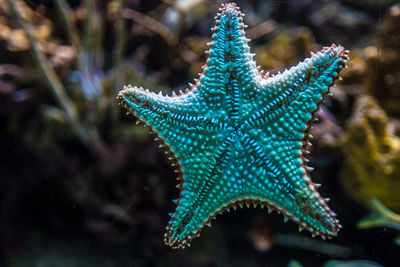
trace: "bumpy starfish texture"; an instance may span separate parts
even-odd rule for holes
[[[207,62],[199,79],[184,92],[168,96],[158,95],[141,88],[126,86],[118,95],[119,103],[156,133],[162,146],[166,148],[173,165],[177,167],[180,192],[176,208],[166,229],[165,242],[174,248],[186,247],[215,216],[225,210],[246,204],[260,205],[283,214],[285,220],[290,219],[299,224],[299,230],[305,229],[324,239],[334,237],[341,227],[334,212],[327,206],[327,200],[321,197],[317,191],[319,185],[312,183],[309,173],[312,169],[306,165],[310,135],[310,126],[319,105],[348,59],[348,50],[334,44],[323,49],[292,68],[274,76],[258,71],[246,39],[244,30],[243,15],[234,3],[222,5],[217,15]]]

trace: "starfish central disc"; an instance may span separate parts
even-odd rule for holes
[[[176,208],[166,228],[165,240],[167,244],[175,248],[184,247],[218,214],[225,210],[238,205],[259,204],[282,213],[286,219],[291,219],[299,224],[300,229],[307,228],[313,235],[318,235],[323,238],[335,236],[340,227],[334,213],[316,190],[318,186],[311,181],[305,157],[307,150],[310,125],[318,106],[348,59],[348,51],[340,46],[333,45],[325,48],[283,73],[270,77],[259,72],[253,59],[244,30],[243,15],[235,4],[224,4],[217,15],[207,62],[201,75],[194,85],[177,95],[174,93],[170,96],[158,95],[138,87],[127,86],[117,95],[120,103],[158,135],[160,140],[169,153],[174,165],[178,168],[181,189]]]

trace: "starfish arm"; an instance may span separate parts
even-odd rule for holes
[[[307,183],[301,176],[304,175],[304,170],[293,166],[287,166],[288,170],[284,170],[285,166],[274,164],[273,157],[264,152],[263,146],[246,134],[233,132],[221,143],[208,164],[211,168],[205,169],[200,173],[195,170],[190,173],[203,176],[202,180],[191,180],[194,182],[184,182],[181,196],[177,202],[178,206],[175,212],[171,216],[165,236],[166,243],[174,248],[184,247],[189,244],[191,240],[199,235],[202,228],[206,225],[210,225],[211,220],[218,214],[238,205],[260,204],[262,207],[267,206],[269,211],[276,210],[285,216],[285,220],[291,219],[299,223],[301,229],[308,229],[314,235],[319,235],[325,238],[334,236],[337,231],[338,223],[332,211],[327,208],[325,202]],[[291,175],[300,176],[300,180],[293,179]]]
[[[223,111],[219,116],[226,116],[225,111],[234,121],[239,119],[240,115],[239,110],[244,102],[251,97],[247,94],[254,95],[253,89],[258,80],[262,80],[256,68],[256,65],[248,45],[249,39],[246,39],[244,29],[248,26],[243,23],[243,15],[235,4],[230,3],[223,6],[219,11],[216,17],[216,24],[212,31],[212,41],[208,43],[210,50],[206,52],[209,56],[202,75],[200,77],[200,83],[198,87],[200,92],[207,103],[209,108],[213,110]]]
[[[210,183],[216,178],[221,161],[222,153],[226,153],[227,148],[232,141],[229,137],[232,127],[218,122],[217,118],[207,119],[207,114],[203,114],[199,108],[194,105],[186,105],[186,100],[190,103],[195,103],[195,95],[190,92],[184,95],[172,97],[157,95],[141,88],[127,86],[118,96],[119,102],[141,121],[145,123],[153,132],[157,133],[162,144],[166,148],[173,165],[177,167],[180,182],[178,186],[181,190],[179,197],[176,201],[177,207],[168,226],[170,230],[166,236],[166,242],[175,247],[182,247],[188,244],[189,240],[195,237],[194,232],[199,226],[201,221],[194,221],[192,212],[200,212],[191,206],[195,205],[198,209],[204,200],[205,192],[210,187]]]
[[[300,229],[308,229],[313,235],[318,235],[325,239],[335,236],[341,227],[334,212],[328,206],[326,200],[319,195],[317,191],[318,185],[311,182],[309,174],[309,170],[305,163],[305,159],[302,155],[302,141],[282,140],[278,141],[267,138],[261,132],[253,131],[246,138],[247,142],[246,149],[250,150],[254,154],[253,158],[259,158],[263,168],[260,168],[253,176],[259,179],[251,189],[254,192],[269,192],[261,194],[260,200],[264,201],[265,204],[271,206],[276,210],[283,213],[285,217],[291,219],[299,224]]]
[[[222,173],[230,163],[230,159],[232,152],[232,145],[235,140],[235,134],[231,133],[220,142],[211,147],[218,148],[208,152],[210,156],[206,160],[198,158],[189,159],[190,164],[183,172],[183,178],[182,190],[177,203],[176,211],[171,215],[171,219],[166,227],[165,242],[173,248],[185,247],[194,238],[199,235],[200,230],[207,224],[210,217],[220,206],[220,195],[223,191],[220,190],[221,178]],[[202,177],[202,179],[190,179],[196,177]]]
[[[311,181],[308,168],[306,164],[305,155],[309,137],[308,133],[313,116],[324,96],[328,92],[329,87],[338,76],[340,70],[348,58],[346,50],[339,46],[334,45],[324,49],[288,71],[264,81],[264,86],[260,93],[267,100],[261,99],[258,103],[261,107],[245,121],[243,129],[248,129],[249,137],[258,142],[259,150],[269,157],[266,165],[271,164],[275,168],[279,168],[279,180],[283,179],[296,190],[291,193],[292,198],[287,198],[288,200],[293,199],[296,206],[292,206],[287,203],[283,205],[290,214],[291,218],[299,223],[301,228],[306,228],[314,235],[319,235],[324,238],[335,236],[340,227],[333,211],[328,207],[325,199],[318,194],[316,185]],[[253,127],[248,128],[249,124]]]
[[[256,88],[257,93],[253,102],[253,106],[247,114],[245,126],[252,126],[257,125],[263,127],[282,122],[284,127],[272,127],[280,131],[277,135],[281,135],[284,131],[288,133],[297,133],[300,140],[304,131],[309,124],[312,117],[329,88],[338,77],[340,71],[345,65],[348,59],[348,51],[341,46],[334,45],[326,47],[297,65],[282,73],[262,80]]]
[[[144,123],[154,132],[159,136],[161,142],[168,151],[174,151],[174,160],[186,155],[196,152],[189,148],[194,147],[201,151],[203,146],[208,144],[214,134],[223,133],[225,128],[229,128],[227,124],[220,121],[209,114],[209,110],[203,108],[197,98],[199,95],[195,94],[196,89],[181,95],[165,96],[148,91],[138,87],[126,86],[119,94],[117,98],[122,106]]]

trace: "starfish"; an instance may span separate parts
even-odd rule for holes
[[[309,130],[319,105],[348,59],[348,50],[334,44],[324,48],[285,72],[270,76],[258,70],[253,59],[244,30],[247,26],[243,22],[243,15],[234,3],[223,4],[217,15],[209,50],[207,62],[196,82],[183,92],[166,96],[136,87],[125,86],[118,96],[119,103],[157,134],[157,138],[166,149],[173,166],[177,168],[180,192],[179,198],[175,200],[177,207],[166,228],[165,243],[174,248],[182,248],[188,245],[217,214],[238,206],[260,205],[283,214],[285,221],[291,219],[299,224],[299,230],[306,229],[314,236],[319,235],[324,239],[334,237],[341,227],[334,212],[327,206],[327,199],[321,197],[317,191],[319,185],[312,182],[310,176],[311,167],[306,164],[310,137]]]

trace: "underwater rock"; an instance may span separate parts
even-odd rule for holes
[[[349,119],[343,145],[344,153],[344,163],[341,181],[350,197],[362,205],[369,207],[369,200],[372,196],[378,198],[390,208],[396,211],[400,211],[400,182],[399,178],[400,168],[400,138],[395,135],[393,124],[384,111],[378,104],[375,99],[369,96],[363,95],[356,100],[353,116]]]

